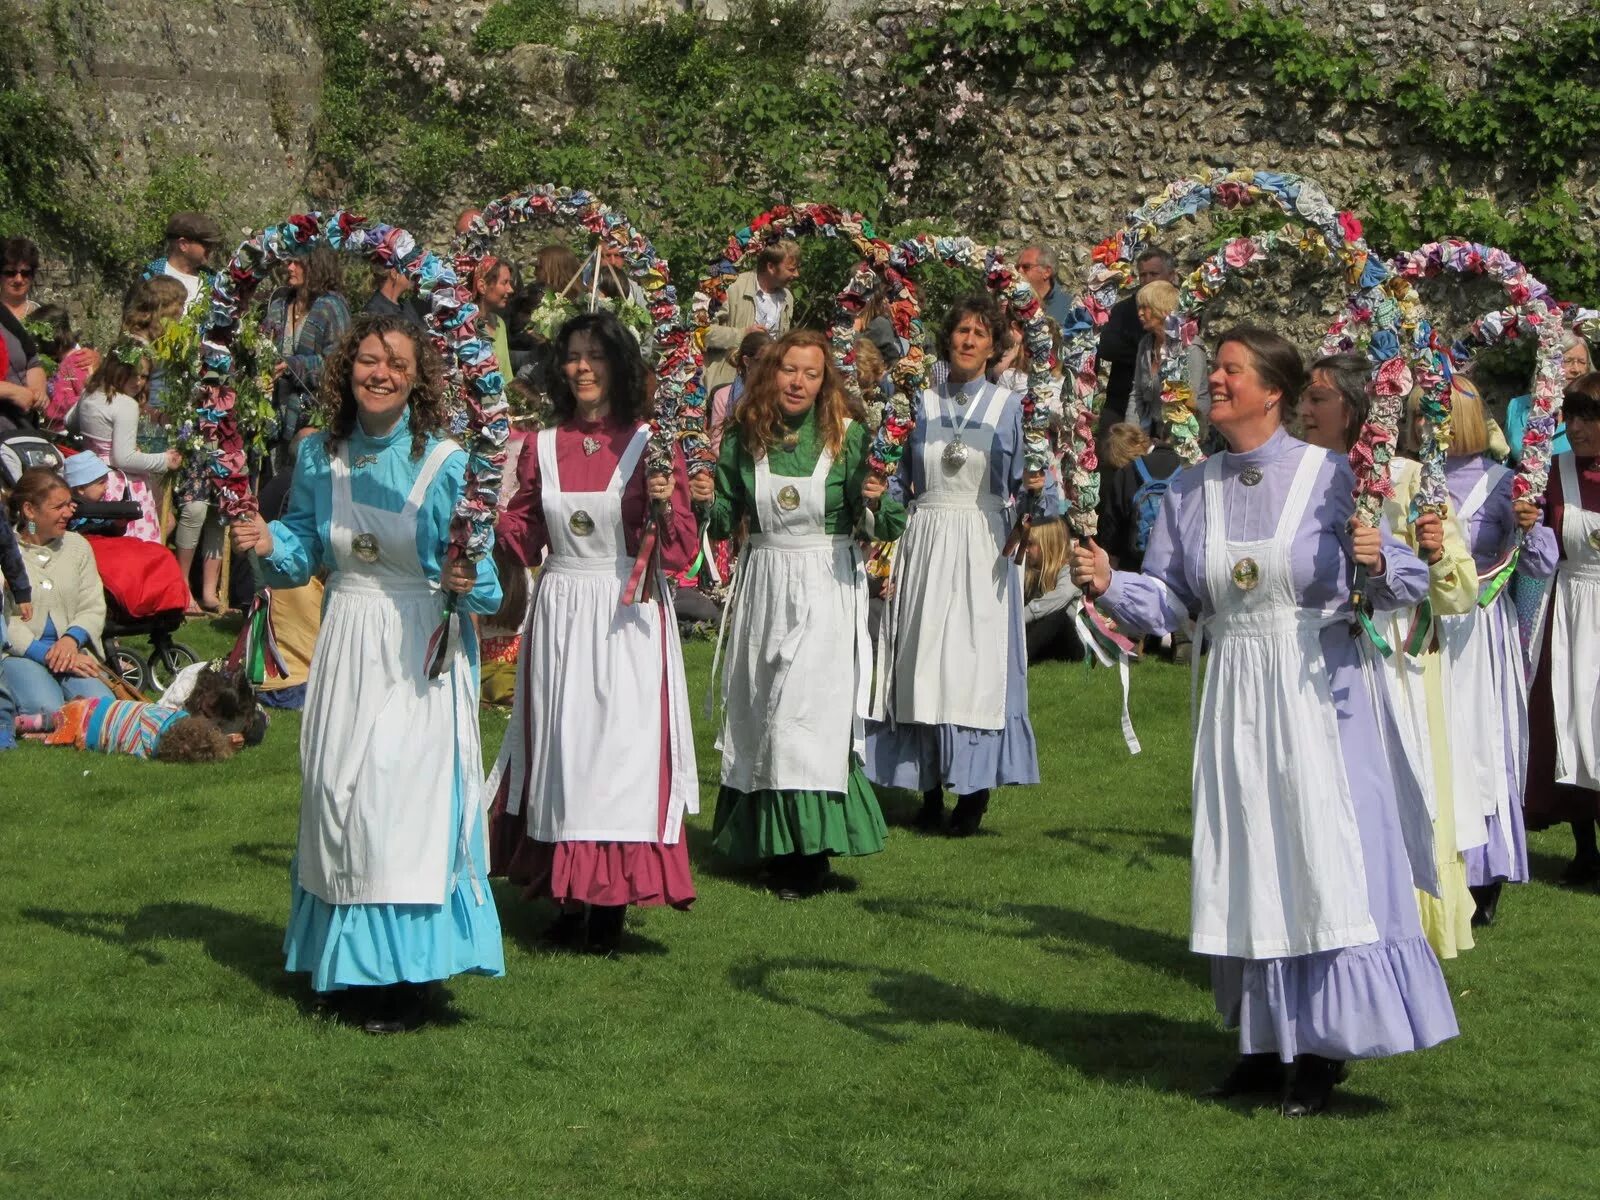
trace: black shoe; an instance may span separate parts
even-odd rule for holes
[[[374,1002],[361,1026],[364,1032],[377,1035],[390,1035],[414,1031],[427,1022],[427,986],[422,984],[400,983],[375,990]]]
[[[1335,1087],[1345,1076],[1344,1062],[1306,1053],[1296,1059],[1294,1076],[1287,1096],[1279,1108],[1284,1117],[1302,1117],[1318,1114],[1326,1108]]]
[[[606,906],[596,905],[590,907],[586,948],[588,953],[604,957],[612,957],[618,954],[625,925],[627,909],[625,905]]]
[[[949,828],[949,836],[965,838],[975,835],[979,830],[982,819],[987,810],[990,794],[988,788],[980,791],[960,796],[952,815]]]
[[[1241,1095],[1281,1095],[1286,1075],[1285,1066],[1274,1052],[1242,1055],[1225,1079],[1199,1093],[1202,1099],[1226,1099]]]
[[[781,861],[775,894],[781,901],[799,901],[816,895],[826,887],[830,873],[829,856],[825,854],[792,855]]]
[[[1566,887],[1588,887],[1600,882],[1600,857],[1592,857],[1585,855],[1576,858],[1563,871],[1559,877],[1560,885]]]
[[[945,819],[943,793],[941,788],[934,788],[923,792],[923,803],[913,823],[915,829],[926,833],[936,833],[942,830]]]
[[[1470,924],[1474,927],[1488,927],[1493,925],[1504,881],[1497,881],[1492,884],[1468,888],[1477,904]]]
[[[558,949],[570,950],[581,949],[585,943],[588,915],[584,909],[562,909],[555,919],[541,934],[541,940],[548,946]]]

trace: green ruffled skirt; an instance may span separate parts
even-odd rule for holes
[[[713,824],[714,849],[734,862],[751,863],[792,854],[854,856],[874,854],[884,849],[888,829],[873,789],[858,763],[852,763],[845,793],[794,790],[743,792],[724,786],[719,793]]]

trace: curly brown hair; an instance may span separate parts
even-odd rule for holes
[[[861,418],[847,391],[843,375],[834,363],[826,336],[814,330],[794,330],[786,334],[760,355],[750,371],[746,389],[733,415],[738,425],[740,442],[753,459],[763,457],[775,442],[781,441],[785,429],[784,416],[779,401],[778,373],[788,353],[795,349],[814,348],[822,353],[823,376],[815,403],[819,430],[824,446],[836,458],[842,450],[846,417]]]
[[[357,407],[352,384],[353,366],[361,344],[373,335],[386,342],[390,335],[402,336],[413,346],[417,370],[407,402],[412,436],[412,459],[421,459],[430,435],[442,433],[446,427],[445,406],[446,389],[443,360],[427,336],[402,315],[362,314],[356,320],[325,368],[319,405],[327,416],[328,444],[330,454],[356,430]]]

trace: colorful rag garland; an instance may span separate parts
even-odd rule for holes
[[[677,442],[692,475],[713,470],[706,428],[705,400],[701,386],[702,353],[680,308],[667,263],[627,219],[585,190],[545,185],[531,186],[490,202],[473,220],[454,251],[457,275],[468,278],[493,242],[510,227],[529,223],[562,224],[593,236],[602,252],[614,252],[623,262],[627,275],[643,290],[653,344],[656,386],[646,469],[653,473],[672,472],[672,443]],[[638,316],[632,324],[643,327],[645,319]],[[634,307],[622,302],[622,311]]]
[[[259,286],[280,263],[304,256],[322,244],[405,274],[430,307],[429,328],[447,363],[465,383],[461,406],[450,414],[450,433],[463,441],[469,456],[462,495],[452,516],[449,557],[476,563],[490,552],[509,427],[502,383],[491,345],[477,334],[477,308],[469,300],[465,283],[442,260],[418,247],[409,232],[344,211],[299,214],[242,243],[212,289],[210,312],[201,334],[202,369],[195,406],[202,427],[214,428],[219,452],[213,483],[223,517],[232,523],[256,511],[235,413],[234,346],[242,318]],[[429,677],[441,673],[447,656],[449,623],[459,597],[448,593],[444,618],[429,645]]]
[[[1105,323],[1122,290],[1135,286],[1137,257],[1158,233],[1214,207],[1231,211],[1268,203],[1318,230],[1330,251],[1360,239],[1360,225],[1351,214],[1336,211],[1321,186],[1297,174],[1243,168],[1232,170],[1214,169],[1204,176],[1176,180],[1129,214],[1124,228],[1093,248],[1087,287],[1075,304],[1089,319],[1063,331],[1063,359],[1072,375],[1085,382],[1096,379],[1099,327]],[[1195,407],[1197,399],[1182,373],[1183,352],[1198,332],[1197,327],[1185,341],[1181,324],[1176,341],[1170,321],[1162,354],[1163,418],[1169,426],[1169,438],[1185,463],[1198,462],[1202,457]]]

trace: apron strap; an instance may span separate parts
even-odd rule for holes
[[[636,429],[634,434],[619,461],[608,486],[611,491],[618,491],[630,481],[644,452],[648,440],[649,426],[641,424]]]
[[[562,493],[556,461],[555,446],[556,429],[552,427],[538,431],[536,435],[536,452],[538,457],[540,489],[541,497],[558,496]]]
[[[449,439],[443,439],[435,444],[424,461],[423,465],[407,497],[406,508],[415,510],[420,507],[432,482],[449,457],[456,452],[464,453],[456,443]]]
[[[1582,501],[1579,476],[1576,467],[1574,452],[1566,452],[1557,456],[1557,462],[1562,491],[1562,500],[1564,512],[1568,511],[1581,513],[1585,511]]]
[[[1468,494],[1458,512],[1458,517],[1465,531],[1470,520],[1485,504],[1493,488],[1497,486],[1500,478],[1509,473],[1506,468],[1490,463],[1487,469]]]

